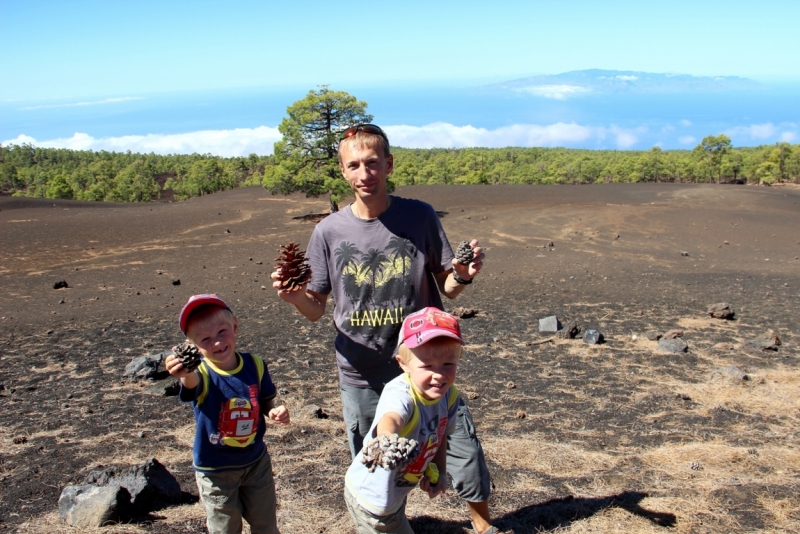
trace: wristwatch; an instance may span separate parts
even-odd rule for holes
[[[458,276],[454,270],[452,273],[453,278],[458,284],[467,285],[471,284],[473,281],[472,279],[466,280],[463,279]]]

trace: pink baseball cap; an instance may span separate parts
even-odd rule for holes
[[[201,294],[191,296],[180,312],[179,319],[180,328],[183,334],[186,335],[188,318],[198,308],[205,305],[215,305],[230,310],[229,306],[215,294]]]
[[[434,338],[443,336],[452,338],[465,345],[461,336],[459,320],[454,316],[434,307],[427,307],[407,316],[404,320],[398,343],[402,343],[411,348],[416,348]]]

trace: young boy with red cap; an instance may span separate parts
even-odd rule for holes
[[[345,499],[359,534],[378,532],[413,533],[405,513],[406,497],[417,484],[432,498],[445,491],[446,485],[447,436],[454,431],[459,394],[454,384],[457,366],[464,345],[457,318],[436,308],[428,307],[407,316],[403,322],[396,359],[404,373],[387,383],[381,394],[367,440],[380,436],[396,434],[401,438],[413,439],[418,442],[418,452],[412,461],[403,467],[387,471],[379,467],[371,470],[364,460],[365,451],[370,445],[366,440],[364,450],[358,453],[346,474]]]
[[[195,419],[197,425],[193,450],[193,463],[200,496],[207,513],[207,526],[210,533],[241,533],[243,517],[247,522],[252,533],[274,534],[279,532],[277,525],[275,488],[270,457],[263,440],[266,428],[265,415],[279,424],[289,424],[289,413],[285,406],[274,407],[276,391],[264,361],[258,357],[236,351],[237,319],[224,301],[214,294],[193,295],[180,312],[179,321],[181,330],[203,356],[197,370],[188,370],[176,355],[169,355],[165,361],[166,370],[181,381],[180,400],[193,403]]]

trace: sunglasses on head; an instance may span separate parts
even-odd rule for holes
[[[355,136],[360,130],[369,134],[379,135],[385,139],[383,140],[387,140],[387,136],[381,128],[375,125],[371,124],[360,124],[347,129],[344,131],[339,141]]]

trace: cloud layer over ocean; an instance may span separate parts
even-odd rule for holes
[[[437,122],[422,126],[397,125],[384,127],[393,146],[409,148],[524,147],[572,147],[593,145],[598,148],[633,149],[648,132],[648,127],[624,128],[615,125],[603,126],[590,126],[560,122],[548,125],[518,124],[491,129]],[[254,128],[242,128],[223,130],[205,130],[174,134],[155,134],[97,138],[85,133],[76,133],[71,137],[39,141],[26,135],[3,141],[2,145],[30,143],[34,146],[83,150],[167,154],[210,154],[224,157],[273,154],[273,144],[282,138],[277,128],[262,126]],[[765,143],[779,141],[795,142],[798,138],[798,125],[793,123],[779,124],[765,123],[731,128],[725,131],[734,141]],[[681,135],[676,138],[681,145],[691,148],[700,140],[690,135]],[[671,135],[675,127],[665,127],[662,132]]]

